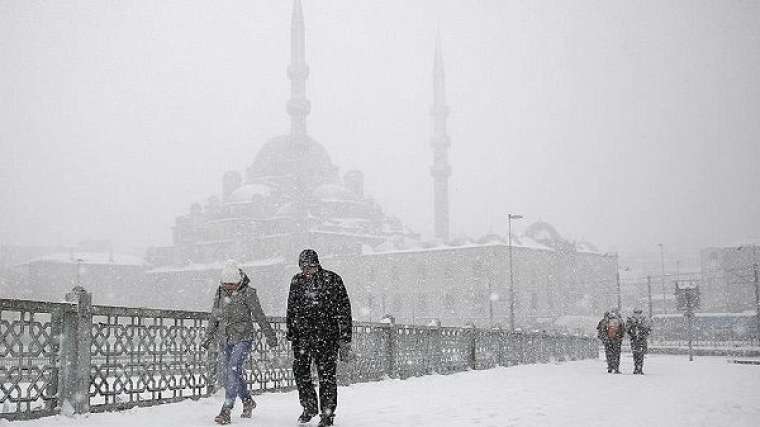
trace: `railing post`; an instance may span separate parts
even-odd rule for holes
[[[525,344],[524,336],[521,331],[522,330],[516,329],[518,330],[511,331],[510,334],[512,342],[514,345],[514,351],[515,353],[514,358],[515,362],[514,365],[519,365],[525,363],[525,358],[524,354]]]
[[[477,330],[474,324],[469,324],[464,331],[469,334],[468,341],[469,347],[469,351],[468,364],[469,368],[474,370],[476,368],[477,356],[476,352],[477,350]]]
[[[92,341],[91,331],[92,327],[92,302],[91,295],[83,288],[78,286],[66,295],[66,300],[76,304],[74,312],[68,311],[63,314],[61,353],[61,400],[62,412],[66,415],[89,413],[90,368],[91,364],[90,349]]]
[[[391,378],[398,378],[398,368],[397,364],[398,356],[398,336],[394,317],[390,315],[385,315],[381,321],[386,328],[387,338],[386,358],[387,362],[386,367],[386,375]]]
[[[430,363],[431,373],[441,373],[442,371],[441,364],[442,366],[442,334],[440,321],[436,320],[432,326],[431,324],[430,335],[430,353],[429,357]]]
[[[505,358],[504,331],[500,328],[496,329],[492,329],[492,334],[496,335],[497,343],[497,358],[496,362],[497,366],[505,366],[504,362]]]

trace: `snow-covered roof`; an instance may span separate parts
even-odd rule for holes
[[[215,261],[217,262],[205,263],[194,263],[182,266],[168,266],[155,268],[147,271],[147,273],[164,273],[190,271],[206,271],[221,270],[224,266],[226,261]],[[281,264],[285,262],[284,257],[275,257],[271,258],[258,260],[253,260],[239,263],[240,268],[244,270],[247,268],[262,267]]]
[[[464,248],[491,247],[505,247],[506,243],[490,239],[482,243],[474,242],[468,239],[465,244],[461,239],[455,242],[444,242],[440,240],[420,241],[405,238],[403,241],[387,241],[373,249],[369,247],[363,248],[363,255],[376,254],[422,252],[431,251],[450,250]],[[512,248],[520,248],[531,249],[554,252],[554,249],[541,244],[527,237],[521,237],[520,241],[513,239],[512,244]]]
[[[35,258],[29,261],[29,263],[56,263],[75,264],[79,262],[84,265],[104,264],[117,265],[125,265],[140,266],[145,265],[144,259],[138,256],[119,253],[81,252],[60,252]]]

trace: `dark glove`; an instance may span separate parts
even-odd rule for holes
[[[277,339],[275,335],[271,335],[266,337],[266,343],[268,347],[272,348],[277,347],[278,343]]]
[[[354,359],[354,355],[351,348],[351,343],[341,342],[339,346],[339,350],[338,357],[339,355],[339,360],[344,362],[348,362]]]

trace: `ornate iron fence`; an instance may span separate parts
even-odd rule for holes
[[[91,412],[173,401],[207,396],[214,391],[214,363],[209,363],[208,354],[200,349],[200,342],[204,335],[208,320],[208,313],[170,310],[162,310],[93,306],[91,327],[89,400]]]
[[[71,304],[41,302],[21,300],[0,300],[0,400],[1,416],[7,413],[18,414],[12,418],[29,418],[54,414],[59,404],[60,392],[59,375],[61,367],[60,348],[63,338],[63,313],[74,311]]]
[[[13,419],[33,418],[60,413],[81,413],[113,410],[171,402],[189,398],[197,399],[212,394],[219,386],[222,359],[214,346],[207,352],[200,347],[208,323],[209,313],[91,305],[91,295],[81,288],[75,288],[67,297],[67,303],[53,303],[0,299],[0,418]],[[598,345],[593,338],[526,333],[512,333],[498,329],[398,325],[391,323],[370,323],[354,322],[353,329],[354,361],[338,364],[338,381],[342,384],[380,380],[384,378],[405,378],[436,373],[445,374],[472,369],[483,369],[527,363],[597,358]],[[278,338],[277,348],[268,348],[260,331],[244,371],[245,380],[252,392],[285,391],[295,387],[292,365],[293,357],[290,344],[285,338],[285,319],[269,318]]]

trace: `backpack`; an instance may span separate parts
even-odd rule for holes
[[[608,320],[607,327],[607,334],[608,338],[613,339],[617,338],[620,331],[621,325],[620,320],[616,318],[612,318]]]

